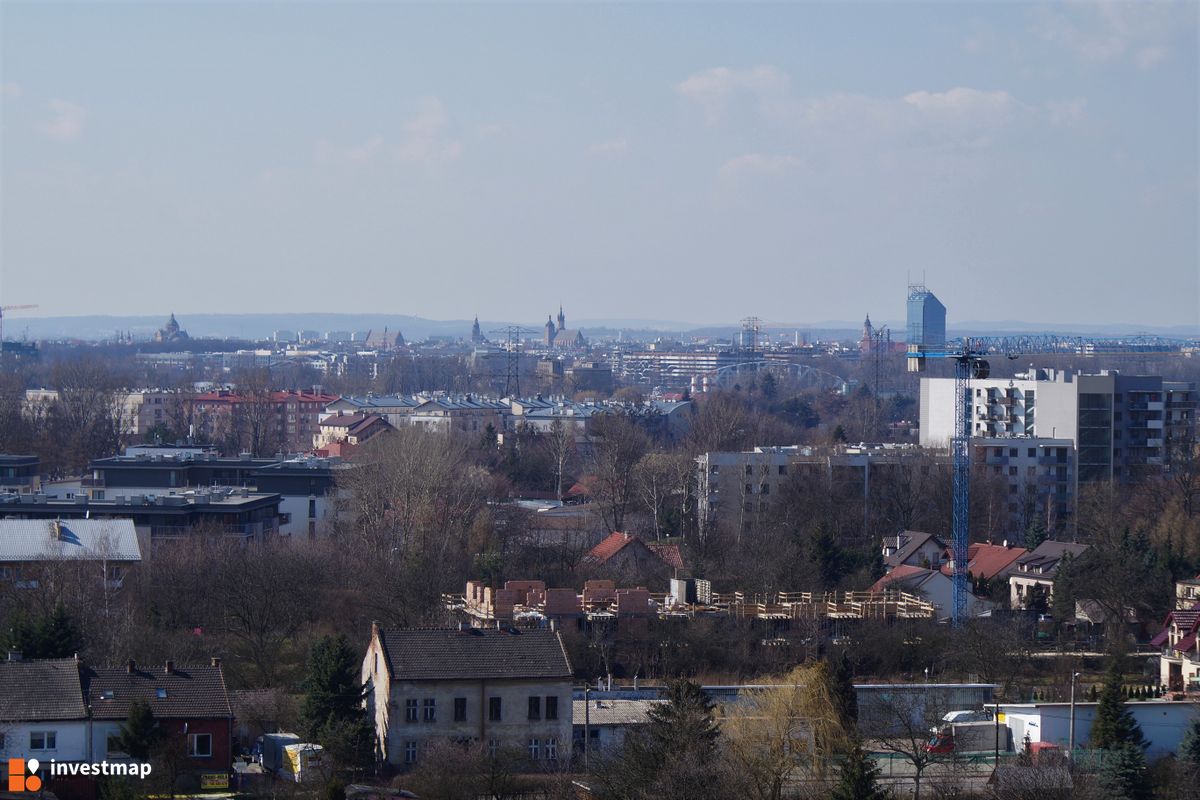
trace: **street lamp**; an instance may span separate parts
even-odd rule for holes
[[[1070,698],[1069,744],[1068,751],[1068,757],[1073,758],[1074,745],[1075,741],[1075,721],[1076,717],[1075,708],[1076,680],[1081,673],[1077,672],[1073,672],[1071,677]]]

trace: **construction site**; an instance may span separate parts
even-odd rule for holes
[[[444,595],[445,607],[467,624],[477,627],[498,624],[533,627],[575,620],[577,625],[651,618],[684,620],[708,616],[768,621],[786,626],[790,621],[935,620],[935,606],[917,595],[901,591],[867,592],[781,592],[761,594],[711,592],[710,582],[700,579],[672,579],[670,592],[656,594],[643,587],[617,588],[612,580],[586,580],[580,593],[571,588],[547,588],[542,581],[507,581],[502,588],[493,588],[479,581],[468,581],[464,595]]]

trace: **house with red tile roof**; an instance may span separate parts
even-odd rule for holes
[[[638,536],[615,531],[594,547],[583,560],[584,566],[605,574],[626,579],[661,576],[676,576],[685,569],[679,545],[673,543],[655,542],[645,542]]]
[[[989,580],[1005,574],[1016,562],[1020,558],[1028,553],[1026,548],[1007,545],[996,545],[988,543],[971,543],[968,548],[968,573],[972,578]],[[948,548],[945,556],[946,562],[941,567],[941,572],[949,576],[953,574],[951,562],[952,554]]]

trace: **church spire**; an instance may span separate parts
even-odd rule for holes
[[[560,304],[560,309],[558,315],[558,329],[561,330],[565,329],[565,317],[561,303]]]

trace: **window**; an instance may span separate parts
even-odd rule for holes
[[[1017,457],[1018,455],[1018,448],[1010,448],[1009,453],[1010,457]]]
[[[746,482],[745,487],[745,493],[748,494],[752,494],[753,492],[753,488],[752,484]]]
[[[749,476],[753,474],[753,465],[747,464],[744,469],[745,475]]]
[[[56,749],[56,731],[34,731],[30,733],[30,750],[34,751],[51,750]]]
[[[454,698],[453,705],[453,718],[455,722],[462,722],[467,720],[467,703],[466,698]]]
[[[530,760],[535,761],[539,760],[541,753],[541,749],[540,740],[536,738],[531,738],[528,744],[528,748]]]
[[[767,496],[770,492],[770,484],[763,484],[761,487],[760,493]]]
[[[426,722],[436,722],[436,712],[435,699],[431,698],[428,698],[423,701],[423,720]]]
[[[315,519],[317,515],[316,510],[316,498],[309,498],[308,503],[308,515],[310,519]]]
[[[537,696],[532,696],[528,698],[528,720],[539,720],[541,717],[541,698]]]
[[[499,697],[491,697],[489,700],[489,721],[501,721],[502,717],[502,699]]]
[[[405,721],[409,723],[413,723],[418,721],[418,701],[415,699],[407,699],[405,702],[406,711],[405,716]]]
[[[100,695],[102,700],[113,700],[115,695],[114,690],[106,689],[101,691]]]
[[[404,746],[404,764],[412,764],[416,762],[417,758],[417,743],[414,741],[407,741]]]
[[[558,720],[558,696],[547,696],[545,699],[545,720]]]
[[[1029,448],[1028,451],[1028,457],[1032,458],[1036,457],[1037,453],[1037,452],[1036,448]]]
[[[544,758],[551,761],[557,760],[557,740],[552,738],[544,741]]]
[[[167,699],[167,689],[163,687],[157,687],[155,690],[155,694],[157,699]]]
[[[207,733],[188,734],[188,756],[195,758],[208,758],[212,756],[212,735]]]

